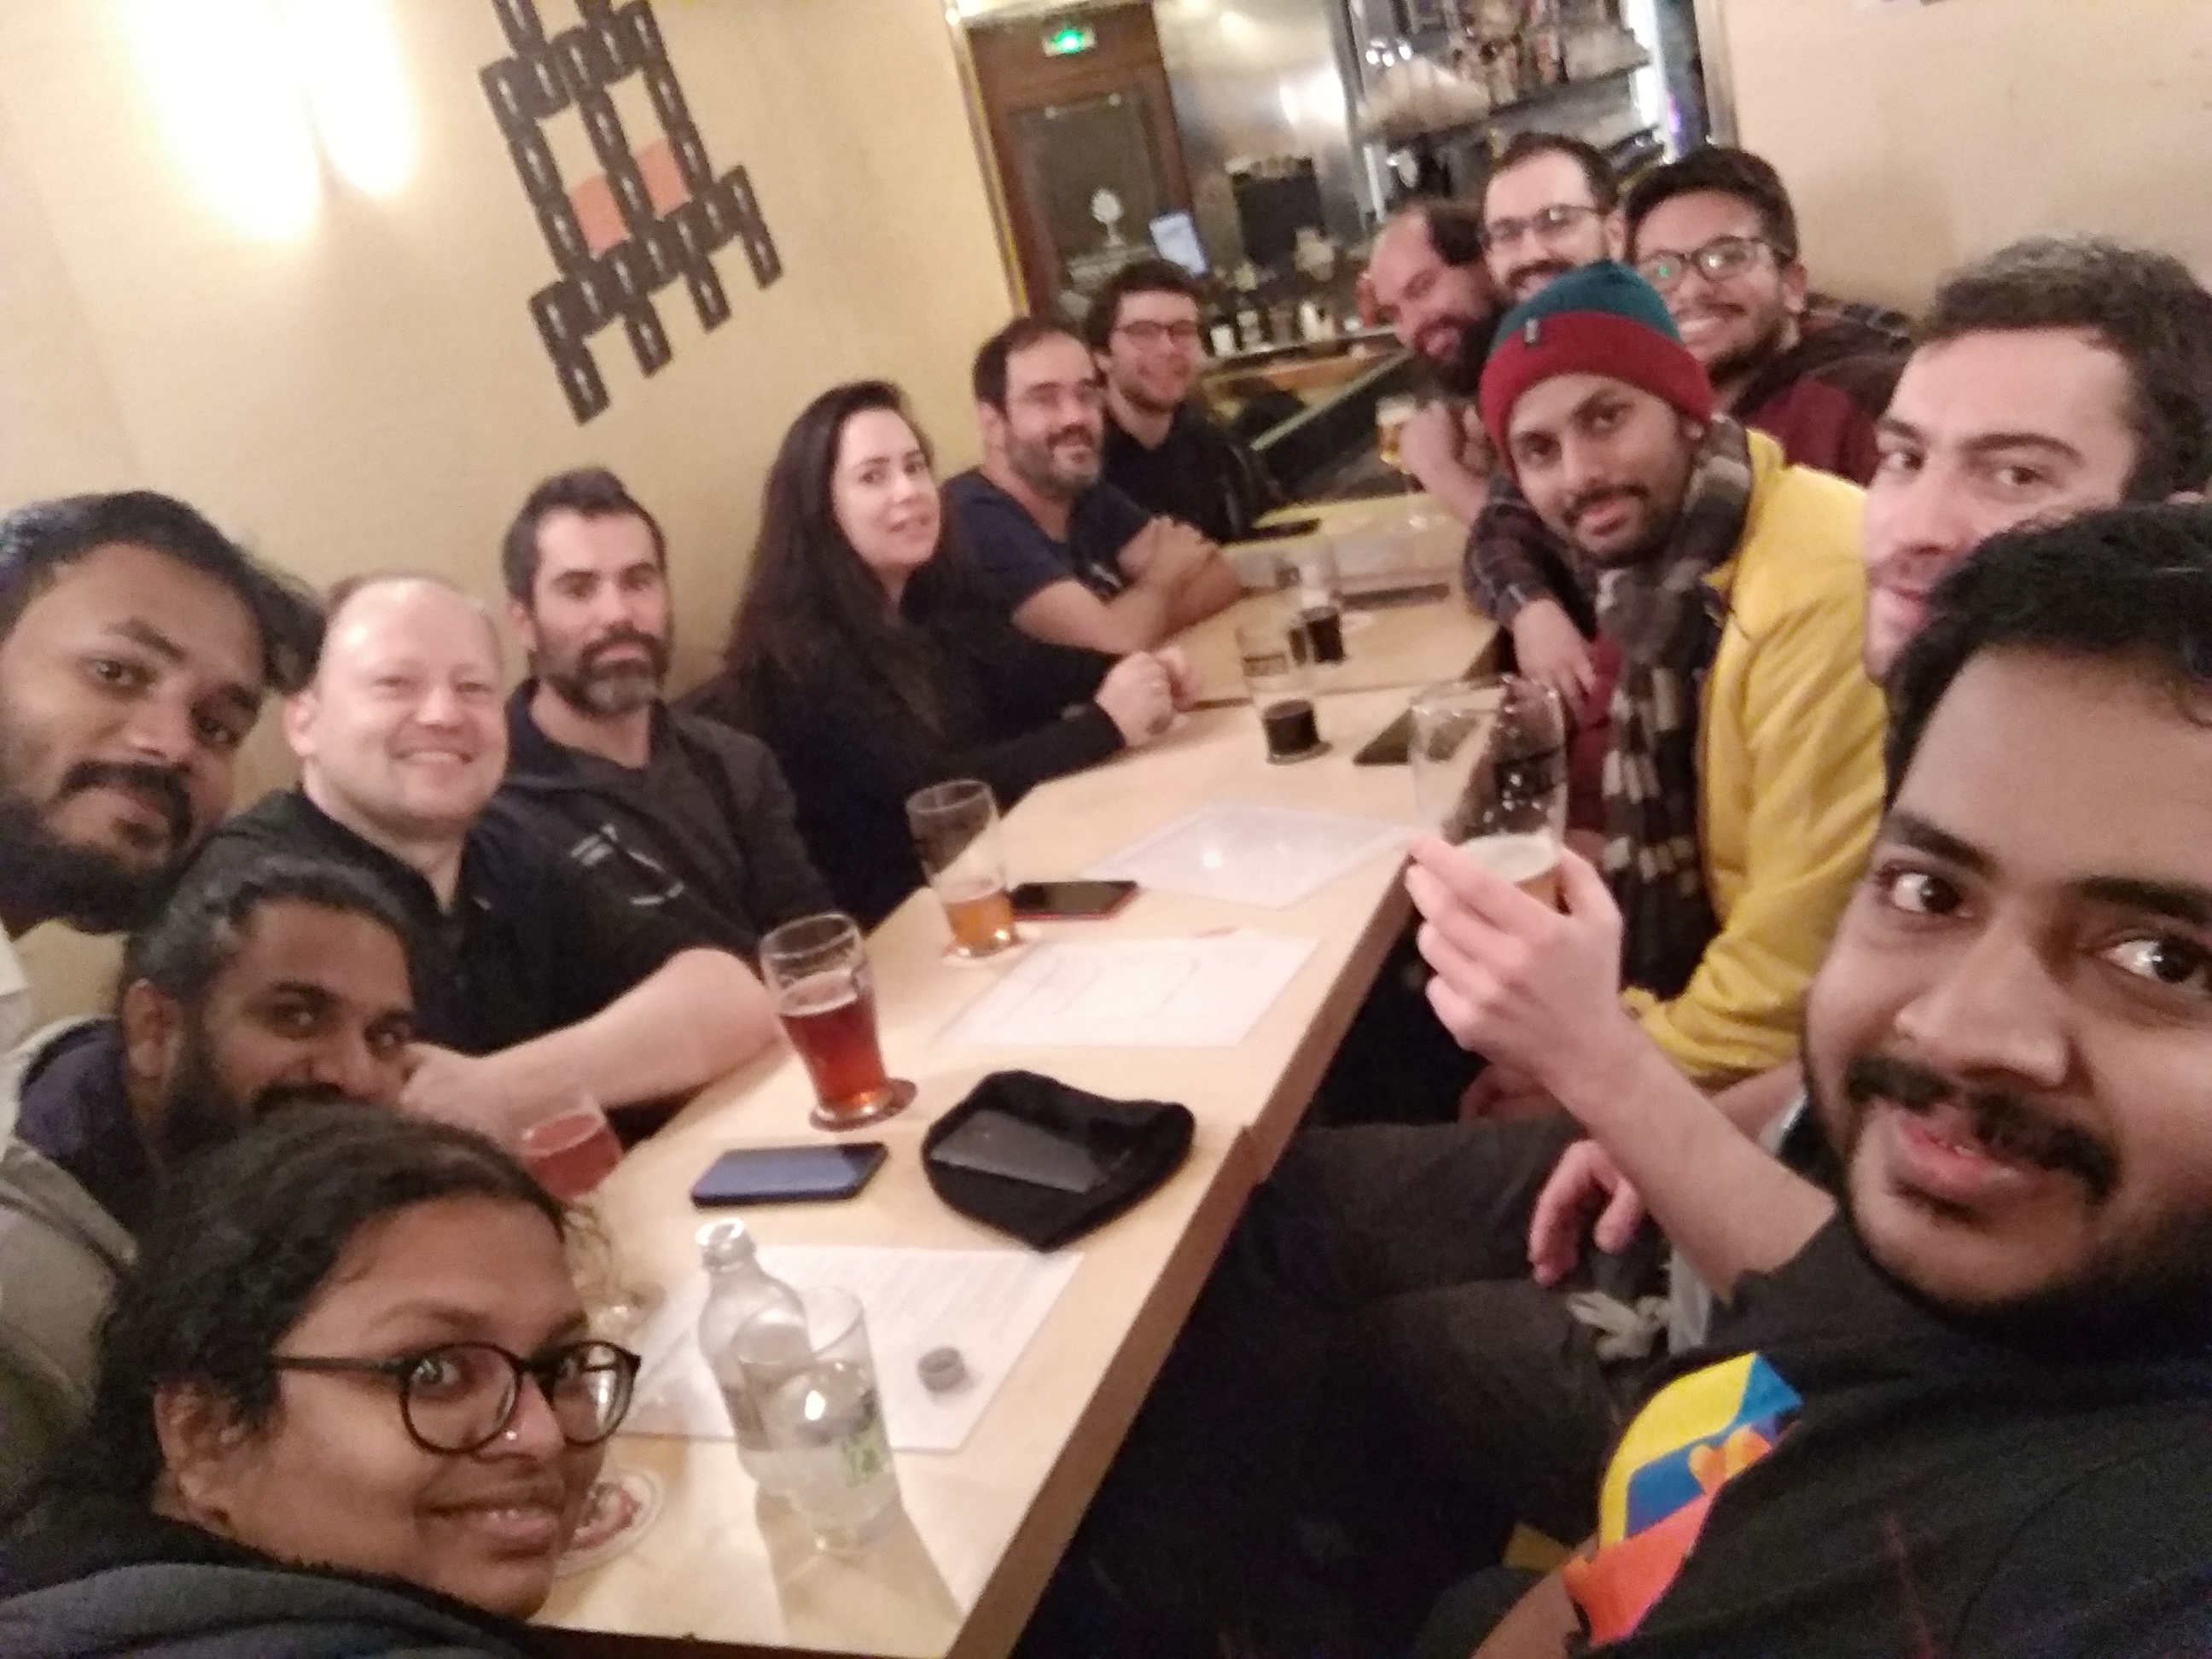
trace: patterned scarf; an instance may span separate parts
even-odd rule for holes
[[[1737,550],[1748,512],[1753,476],[1745,428],[1724,417],[1714,419],[1694,458],[1685,498],[1663,552],[1647,562],[1602,573],[1598,604],[1600,629],[1620,647],[1625,662],[1609,708],[1611,738],[1602,779],[1607,832],[1603,870],[1625,919],[1624,978],[1662,998],[1675,996],[1686,984],[1718,927],[1705,886],[1700,854],[1697,721],[1703,684],[1720,642],[1727,602],[1705,580]]]

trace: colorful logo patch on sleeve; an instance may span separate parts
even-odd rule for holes
[[[1802,1404],[1798,1395],[1760,1356],[1744,1354],[1679,1378],[1655,1395],[1629,1427],[1608,1468],[1601,1492],[1596,1551],[1589,1560],[1570,1564],[1564,1572],[1565,1585],[1583,1612],[1594,1645],[1631,1635],[1677,1576],[1693,1547],[1709,1508],[1720,1488],[1769,1452]]]

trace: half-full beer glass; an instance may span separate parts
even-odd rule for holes
[[[952,936],[954,955],[972,960],[994,955],[1018,942],[1008,890],[1002,834],[995,801],[987,783],[973,780],[956,780],[926,787],[909,797],[906,804],[908,823],[923,870],[944,908]]]
[[[761,945],[763,976],[786,1031],[809,1072],[817,1098],[811,1121],[825,1129],[844,1129],[875,1121],[901,1110],[912,1097],[912,1086],[888,1077],[881,1054],[872,978],[861,932],[852,918],[839,913],[826,913],[788,922],[769,934]]]
[[[1413,700],[1411,754],[1417,802],[1421,816],[1443,836],[1547,904],[1559,902],[1559,859],[1565,830],[1568,789],[1566,726],[1563,705],[1556,693],[1540,682],[1504,675],[1480,681],[1448,683],[1423,689]]]

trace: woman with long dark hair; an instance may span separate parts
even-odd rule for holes
[[[765,484],[760,530],[720,675],[692,695],[693,708],[758,735],[774,751],[796,796],[800,830],[843,908],[872,927],[922,881],[902,807],[911,793],[948,778],[981,778],[1006,809],[1036,784],[1151,741],[1166,729],[1189,672],[1176,652],[1139,653],[1122,659],[1041,642],[1017,631],[951,538],[927,447],[895,386],[868,380],[836,386],[809,404],[786,434]]]
[[[0,1652],[62,1659],[135,1656],[445,1655],[515,1659],[539,1651],[521,1620],[538,1610],[632,1389],[636,1357],[592,1337],[564,1256],[564,1212],[509,1155],[473,1133],[368,1105],[289,1107],[189,1165],[164,1197],[102,1334],[103,1370],[91,1415],[23,1499],[0,1540]]]

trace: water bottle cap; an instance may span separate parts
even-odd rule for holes
[[[712,1224],[700,1231],[697,1239],[702,1264],[711,1271],[749,1263],[757,1258],[757,1246],[744,1221],[726,1218]]]

